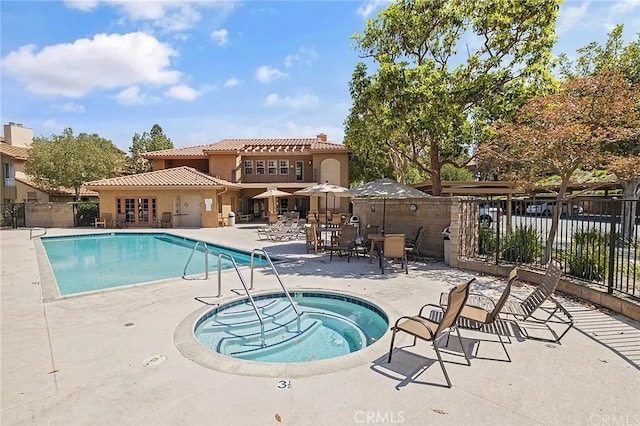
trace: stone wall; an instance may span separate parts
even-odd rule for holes
[[[353,215],[360,219],[360,230],[364,230],[367,224],[377,225],[382,229],[384,219],[385,233],[404,233],[407,238],[414,238],[419,227],[424,226],[425,230],[420,243],[419,252],[425,256],[444,259],[444,241],[441,233],[447,226],[452,225],[452,218],[457,218],[461,216],[457,211],[460,197],[430,197],[415,199],[353,199]],[[416,204],[416,210],[412,212],[410,206]]]
[[[74,219],[73,204],[69,203],[49,202],[45,203],[25,203],[25,227],[57,227],[61,228],[74,226]]]

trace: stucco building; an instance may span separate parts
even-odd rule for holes
[[[302,215],[325,208],[325,197],[294,196],[293,192],[318,183],[327,182],[342,186],[348,186],[349,164],[349,150],[341,144],[329,142],[325,133],[313,138],[252,139],[226,139],[216,143],[147,153],[143,156],[153,162],[153,172],[86,183],[86,188],[100,193],[101,213],[124,214],[130,226],[157,226],[161,213],[171,212],[173,227],[217,227],[225,224],[231,211],[239,220],[297,211]],[[254,197],[270,188],[275,188],[293,195],[274,199],[255,199]],[[348,200],[331,198],[329,208],[336,211],[348,211]]]

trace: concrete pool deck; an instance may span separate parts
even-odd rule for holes
[[[42,302],[43,286],[49,272],[39,270],[36,240],[29,240],[29,230],[4,230],[0,233],[1,261],[1,424],[6,425],[277,425],[440,424],[463,425],[640,425],[640,323],[565,298],[560,299],[576,320],[576,326],[557,344],[521,339],[517,334],[507,346],[512,362],[504,362],[504,352],[493,336],[461,330],[465,347],[474,349],[470,366],[465,365],[453,338],[443,357],[454,387],[448,388],[432,347],[423,341],[411,348],[411,338],[398,339],[392,363],[386,364],[389,335],[345,365],[338,359],[306,367],[281,367],[271,378],[242,373],[221,361],[220,371],[201,366],[178,351],[174,337],[177,326],[196,311],[220,303],[217,295],[217,275],[213,273],[208,281],[174,279],[148,285]],[[289,259],[276,267],[288,289],[322,289],[347,292],[386,307],[393,323],[399,314],[414,314],[422,304],[438,302],[440,293],[471,277],[478,277],[471,290],[492,296],[499,294],[503,279],[452,269],[437,261],[411,262],[408,276],[398,270],[382,276],[376,264],[360,259],[329,258],[328,254],[305,254],[304,241],[284,242],[259,241],[253,223],[232,228],[208,229],[171,229],[171,233],[245,249],[264,247],[269,253]],[[241,286],[235,273],[223,272],[223,298],[231,298]],[[280,289],[275,277],[258,270],[255,291]],[[88,229],[48,229],[48,236],[112,231]],[[528,288],[515,288],[514,295],[527,295]]]

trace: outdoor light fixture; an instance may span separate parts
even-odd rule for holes
[[[371,205],[370,207],[370,211],[373,212],[375,212],[375,205]]]
[[[410,211],[412,212],[416,212],[417,210],[417,205],[415,204],[410,204]]]

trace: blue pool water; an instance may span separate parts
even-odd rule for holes
[[[276,293],[254,296],[258,310],[262,316],[265,331],[263,343],[260,323],[255,312],[248,299],[242,299],[213,309],[202,316],[196,323],[194,332],[198,341],[208,349],[233,357],[252,361],[282,363],[308,362],[341,356],[358,351],[376,342],[388,330],[388,318],[381,309],[370,303],[358,298],[327,292],[295,291],[292,296],[300,314],[300,330],[298,330],[297,317],[288,300],[283,293]]]
[[[185,265],[197,241],[165,233],[107,233],[58,237],[45,237],[41,239],[54,274],[61,295],[66,295],[117,287],[182,276]],[[248,265],[250,261],[250,253],[209,244],[209,271],[217,271],[217,253],[229,253],[239,266]],[[205,272],[204,255],[200,244],[200,253],[195,253],[187,271],[187,275],[200,274]],[[257,254],[254,259],[254,265],[264,265],[266,261]],[[222,258],[222,268],[233,267],[228,260]]]

